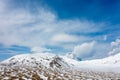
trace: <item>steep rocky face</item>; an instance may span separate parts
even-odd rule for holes
[[[60,68],[65,67],[69,67],[69,64],[68,66],[67,62],[64,61],[61,57],[57,56],[56,55],[50,63],[50,67],[55,67]]]

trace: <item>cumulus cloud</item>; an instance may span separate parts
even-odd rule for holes
[[[112,49],[108,54],[108,55],[112,55],[116,54],[120,52],[120,39],[116,39],[115,41],[111,42],[111,49]]]
[[[67,54],[67,56],[72,58],[76,59],[77,57],[84,58],[92,54],[93,49],[94,51],[95,43],[97,42],[93,41],[92,42],[84,43],[80,45],[75,46],[72,52],[70,53],[72,54]]]

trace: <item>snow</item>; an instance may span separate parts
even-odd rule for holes
[[[4,77],[3,80],[9,80],[9,77]]]
[[[38,62],[42,63],[40,64],[47,66],[45,67],[49,67],[49,65],[48,65],[55,55],[54,54],[46,53],[38,53],[34,54],[27,54],[17,55],[10,58],[2,62],[3,63],[11,63],[9,62],[14,63],[18,62],[16,63],[20,65],[21,64],[29,65],[30,66],[34,65],[35,61],[37,63]],[[29,63],[34,63],[32,65]]]
[[[93,60],[79,61],[74,60],[70,59],[69,59],[65,57],[64,58],[66,62],[73,65],[77,68],[84,70],[91,70],[95,71],[110,72],[116,72],[120,73],[120,53],[117,54],[112,56],[110,56],[106,58]]]
[[[120,53],[117,54],[113,56],[110,56],[106,58],[93,60],[79,61],[74,60],[66,57],[63,57],[66,62],[72,65],[74,65],[74,67],[84,70],[91,70],[96,71],[111,72],[119,72],[120,74]]]
[[[120,72],[120,53],[117,54],[113,56],[110,56],[106,58],[93,60],[79,61],[69,58],[65,56],[63,56],[57,55],[58,56],[61,58],[62,58],[63,62],[59,62],[62,66],[69,65],[71,69],[76,68],[74,69],[89,70],[99,71],[112,72]],[[3,63],[16,63],[17,61],[17,65],[23,64],[31,66],[35,66],[36,64],[34,63],[39,63],[41,65],[48,67],[50,67],[50,65],[49,65],[52,60],[53,60],[56,55],[54,54],[50,53],[37,53],[35,54],[27,54],[17,55],[10,58],[2,62]]]
[[[17,78],[16,80],[21,76],[19,74],[18,76],[16,70],[18,70],[18,73],[22,73],[22,79],[27,80],[32,80],[34,74],[38,75],[38,76],[44,80],[48,80],[46,79],[50,78],[52,79],[55,78],[55,80],[63,78],[62,79],[68,80],[66,77],[66,76],[70,78],[69,79],[80,80],[94,80],[92,79],[104,80],[102,79],[107,80],[105,79],[111,80],[111,79],[115,80],[119,79],[120,74],[120,53],[116,54],[118,55],[110,56],[108,57],[103,59],[89,60],[83,61],[79,61],[69,58],[65,56],[57,55],[50,53],[38,53],[34,54],[23,54],[14,56],[6,60],[1,62],[0,66],[1,70],[0,71],[0,75],[4,75],[7,70],[8,74],[10,73],[10,76],[16,76]],[[2,79],[7,80],[8,80],[9,76],[0,76]],[[50,65],[52,62],[52,68]],[[5,69],[5,73],[4,71]]]

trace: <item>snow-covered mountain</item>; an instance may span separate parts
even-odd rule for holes
[[[4,78],[9,78],[8,80],[12,78],[18,79],[19,78],[24,78],[24,80],[34,80],[33,77],[35,77],[40,78],[35,80],[53,80],[54,77],[54,80],[60,79],[58,80],[67,80],[71,79],[78,80],[76,79],[81,80],[94,79],[94,77],[90,77],[94,74],[96,74],[101,79],[103,79],[102,74],[108,74],[110,75],[105,75],[107,79],[108,76],[119,78],[120,74],[119,74],[120,72],[120,53],[116,54],[117,55],[112,56],[102,59],[93,60],[85,61],[77,61],[73,59],[69,58],[65,56],[62,56],[49,53],[38,53],[34,54],[27,54],[17,55],[10,58],[1,62],[0,65],[0,80]],[[18,77],[14,77],[17,75],[19,75]],[[21,75],[25,75],[24,76],[20,77]],[[116,73],[110,73],[110,72],[114,72]],[[119,73],[115,74],[117,73],[116,72],[119,72]],[[84,78],[86,79],[81,79]],[[24,73],[26,74],[23,74]],[[76,75],[77,74],[79,75]],[[13,77],[10,77],[11,76]]]
[[[10,58],[0,63],[12,65],[24,65],[32,67],[39,65],[40,65],[44,66],[48,68],[52,66],[54,67],[55,64],[57,66],[61,65],[59,66],[65,67],[70,66],[63,60],[64,59],[54,54],[48,53],[37,53],[35,54],[27,54],[17,55]],[[52,63],[54,64],[53,66]]]
[[[85,63],[98,64],[103,64],[101,65],[105,64],[116,65],[120,65],[120,53],[118,53],[118,54],[107,57],[102,59],[98,59],[94,60],[84,61],[84,63],[87,62]]]
[[[88,69],[96,71],[109,72],[119,72],[120,74],[120,53],[119,53],[115,55],[114,55],[101,59],[91,60],[81,61],[78,66],[83,69]]]

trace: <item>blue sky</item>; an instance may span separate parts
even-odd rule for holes
[[[1,0],[0,3],[0,60],[3,60],[17,54],[31,53],[31,54],[39,52],[40,53],[50,52],[51,53],[66,55],[68,53],[73,53],[69,55],[69,57],[73,56],[77,58],[82,58],[83,60],[90,59],[102,58],[111,55],[118,53],[120,50],[119,42],[120,36],[120,4],[120,0],[68,0],[16,0]],[[114,45],[112,44],[118,44],[116,45],[112,46]]]

